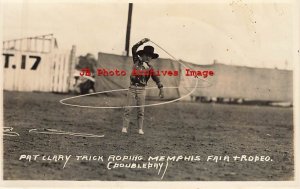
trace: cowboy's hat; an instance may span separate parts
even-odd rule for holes
[[[150,46],[144,46],[144,49],[137,52],[138,55],[141,56],[144,54],[148,55],[152,57],[152,59],[155,59],[159,57],[159,55],[155,53],[154,52],[154,47]]]

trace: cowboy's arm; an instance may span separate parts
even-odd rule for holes
[[[155,75],[151,75],[151,77],[153,80],[153,82],[154,80],[156,84],[159,89],[162,88],[163,88],[163,86],[161,82],[159,77]]]
[[[159,89],[159,94],[160,98],[164,98],[164,94],[163,85],[161,82],[159,77],[153,74],[152,73],[151,77],[156,84]],[[152,66],[151,68],[153,69]]]
[[[134,63],[138,61],[139,59],[137,54],[137,50],[140,46],[149,41],[151,40],[147,38],[145,38],[143,39],[134,45],[133,45],[132,49],[132,53],[133,61]]]

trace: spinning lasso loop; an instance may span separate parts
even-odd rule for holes
[[[198,88],[205,88],[203,87],[198,87],[198,84],[199,80],[197,79],[200,79],[208,83],[210,85],[204,87],[208,87],[212,85],[206,80],[201,78],[195,78],[196,80],[195,85],[191,91],[187,94],[176,99],[164,102],[150,104],[137,106],[89,106],[74,104],[66,103],[65,101],[72,99],[98,94],[108,93],[115,92],[126,91],[129,89],[119,89],[104,91],[97,92],[88,94],[75,96],[73,97],[65,98],[59,101],[62,104],[68,106],[84,108],[101,109],[121,109],[127,107],[135,108],[142,107],[147,107],[163,105],[172,103],[180,100],[185,98],[189,96]],[[183,63],[179,61],[172,55],[163,48],[161,47],[157,44],[155,42],[151,41],[152,43],[162,50],[171,57],[177,62],[187,68],[190,68]],[[180,87],[164,87],[164,89],[177,89]],[[145,90],[153,89],[157,88],[155,87],[149,87]]]

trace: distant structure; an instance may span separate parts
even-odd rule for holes
[[[10,50],[26,52],[49,53],[50,53],[54,50],[52,49],[58,49],[58,45],[57,40],[54,36],[53,34],[45,34],[47,35],[42,35],[31,37],[15,39],[3,41],[3,50]]]

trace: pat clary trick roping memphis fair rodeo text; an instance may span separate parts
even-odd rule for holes
[[[179,71],[177,70],[152,70],[154,69],[148,70],[140,70],[134,69],[130,72],[135,76],[154,76],[152,75],[159,76],[179,76]],[[99,68],[98,67],[96,76],[126,76],[127,74],[126,70],[122,70],[116,69],[112,70],[103,68]],[[209,76],[213,76],[215,74],[214,71],[210,70],[194,70],[186,68],[184,71],[185,71],[185,76],[199,76],[205,78]],[[82,70],[81,68],[80,76],[91,76],[91,70],[90,70],[87,68],[83,68]]]

